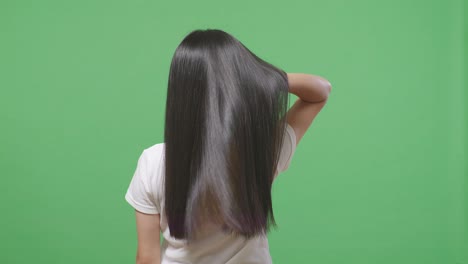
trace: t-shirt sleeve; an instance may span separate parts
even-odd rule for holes
[[[286,170],[289,166],[296,149],[296,135],[293,128],[287,123],[286,124],[286,132],[283,139],[283,145],[280,153],[280,157],[278,163],[278,169],[277,167],[278,174]]]
[[[150,214],[158,214],[159,211],[150,192],[148,168],[148,159],[147,154],[145,149],[140,156],[138,160],[137,165],[130,183],[125,196],[125,200],[135,209],[143,213]]]

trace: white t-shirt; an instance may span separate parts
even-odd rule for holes
[[[189,246],[185,245],[184,240],[176,239],[170,235],[166,218],[164,211],[164,194],[163,185],[161,180],[164,172],[163,165],[164,143],[158,143],[143,150],[138,160],[137,166],[125,196],[125,200],[135,209],[141,212],[149,214],[160,214],[160,227],[164,238],[161,248],[161,264],[188,263],[221,264],[219,263],[234,264],[242,263],[245,264],[259,264],[272,263],[267,237],[263,235],[248,240],[244,238],[231,236],[223,233],[219,227],[213,226],[205,229],[197,242]],[[288,168],[296,148],[296,136],[292,127],[288,123],[278,165],[274,178],[281,172],[285,171]]]

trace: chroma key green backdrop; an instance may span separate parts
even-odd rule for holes
[[[231,33],[259,56],[288,72],[302,72],[320,75],[330,80],[333,86],[329,101],[299,144],[289,170],[280,175],[273,188],[275,216],[280,227],[269,234],[269,244],[274,263],[368,264],[468,264],[467,131],[467,7],[463,0],[323,1],[149,1],[94,0],[66,1],[61,0],[25,1],[3,0],[0,4],[0,114],[1,120],[0,263],[134,263],[136,250],[135,213],[123,198],[135,169],[138,156],[144,148],[163,141],[163,131],[166,89],[170,61],[177,45],[192,29],[219,28]]]

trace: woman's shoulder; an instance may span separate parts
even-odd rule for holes
[[[157,143],[150,146],[144,149],[144,154],[146,157],[146,164],[148,179],[150,186],[151,191],[155,197],[161,196],[163,191],[161,187],[162,187],[162,181],[164,170],[164,164],[163,160],[164,156],[164,148],[165,146],[163,142],[161,143]]]
[[[163,154],[164,146],[165,146],[164,142],[160,142],[162,143],[158,143],[151,145],[145,149],[144,150],[149,158],[152,158],[160,156]]]

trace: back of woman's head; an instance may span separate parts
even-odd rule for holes
[[[198,230],[208,221],[221,225],[226,232],[249,237],[267,233],[271,224],[275,225],[272,206],[271,188],[278,161],[286,124],[284,117],[288,107],[288,82],[286,73],[256,56],[239,41],[231,35],[221,30],[209,29],[205,30],[195,30],[186,36],[177,48],[171,62],[167,94],[164,140],[165,144],[165,208],[170,234],[177,238],[191,241]]]

